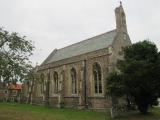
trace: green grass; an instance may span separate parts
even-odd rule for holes
[[[22,104],[18,104],[4,103],[0,103],[0,120],[105,120],[106,115],[104,113],[98,112],[86,111],[70,109],[66,109],[50,108],[46,108],[41,106],[37,106]]]
[[[99,112],[88,111],[84,110],[66,109],[51,108],[47,108],[42,106],[38,106],[23,104],[4,103],[0,103],[0,120],[112,120],[109,116],[111,115],[106,115],[105,113]],[[160,120],[160,108],[151,108],[148,115],[142,115],[136,112],[135,113],[127,114],[126,114],[121,117],[114,119],[117,120]]]
[[[153,108],[149,109],[149,110],[148,114],[144,115],[143,115],[138,112],[127,114],[123,115],[123,116],[116,119],[117,120],[160,120],[160,108]]]

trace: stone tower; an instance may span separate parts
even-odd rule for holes
[[[127,33],[127,31],[126,18],[125,13],[121,2],[120,1],[120,6],[115,9],[116,25],[116,28],[118,32],[122,32]]]

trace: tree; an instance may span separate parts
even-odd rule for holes
[[[108,93],[113,95],[120,96],[129,96],[133,98],[136,105],[141,113],[146,113],[149,107],[149,106],[156,105],[157,103],[157,99],[160,95],[160,53],[158,53],[158,49],[157,49],[155,44],[148,41],[142,41],[144,42],[139,42],[127,47],[123,48],[122,54],[123,52],[124,59],[120,60],[118,60],[117,65],[117,66],[120,71],[119,73],[110,74],[107,80],[107,88]]]
[[[38,80],[38,73],[37,72],[38,66],[35,67],[29,71],[26,77],[26,79],[25,84],[27,89],[26,90],[27,94],[28,98],[27,96],[27,101],[25,102],[32,104],[32,100],[33,94],[34,91],[33,91],[35,83],[36,83],[36,80]]]
[[[1,28],[0,29],[0,80],[5,82],[6,83],[17,83],[15,82],[24,80],[25,77],[31,68],[32,68],[31,63],[29,60],[29,58],[32,54],[34,47],[31,41],[28,41],[24,39],[26,38],[25,36],[21,37],[18,33],[12,32],[14,33],[9,33],[9,32]]]

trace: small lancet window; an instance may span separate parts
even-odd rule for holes
[[[76,71],[73,67],[71,70],[71,82],[72,86],[71,84],[72,88],[72,94],[76,94],[77,92],[77,78]]]
[[[54,75],[54,93],[58,93],[58,73],[56,72],[55,71],[53,77]]]
[[[44,74],[41,74],[40,79],[41,87],[41,91],[40,89],[42,95],[44,92]]]
[[[98,94],[102,93],[102,77],[101,68],[99,64],[97,63],[96,62],[93,66],[93,74],[94,86],[94,90],[96,94]]]

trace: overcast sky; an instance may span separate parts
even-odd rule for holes
[[[0,26],[11,32],[17,32],[28,37],[26,38],[33,41],[36,48],[33,55],[31,60],[35,66],[36,63],[41,64],[48,55],[56,48],[61,48],[68,45],[72,44],[93,36],[106,32],[110,30],[115,29],[115,16],[114,11],[115,7],[119,6],[119,0],[0,0]],[[145,39],[149,39],[155,43],[160,50],[160,0],[122,0],[124,8],[126,15],[128,30],[132,43]]]

